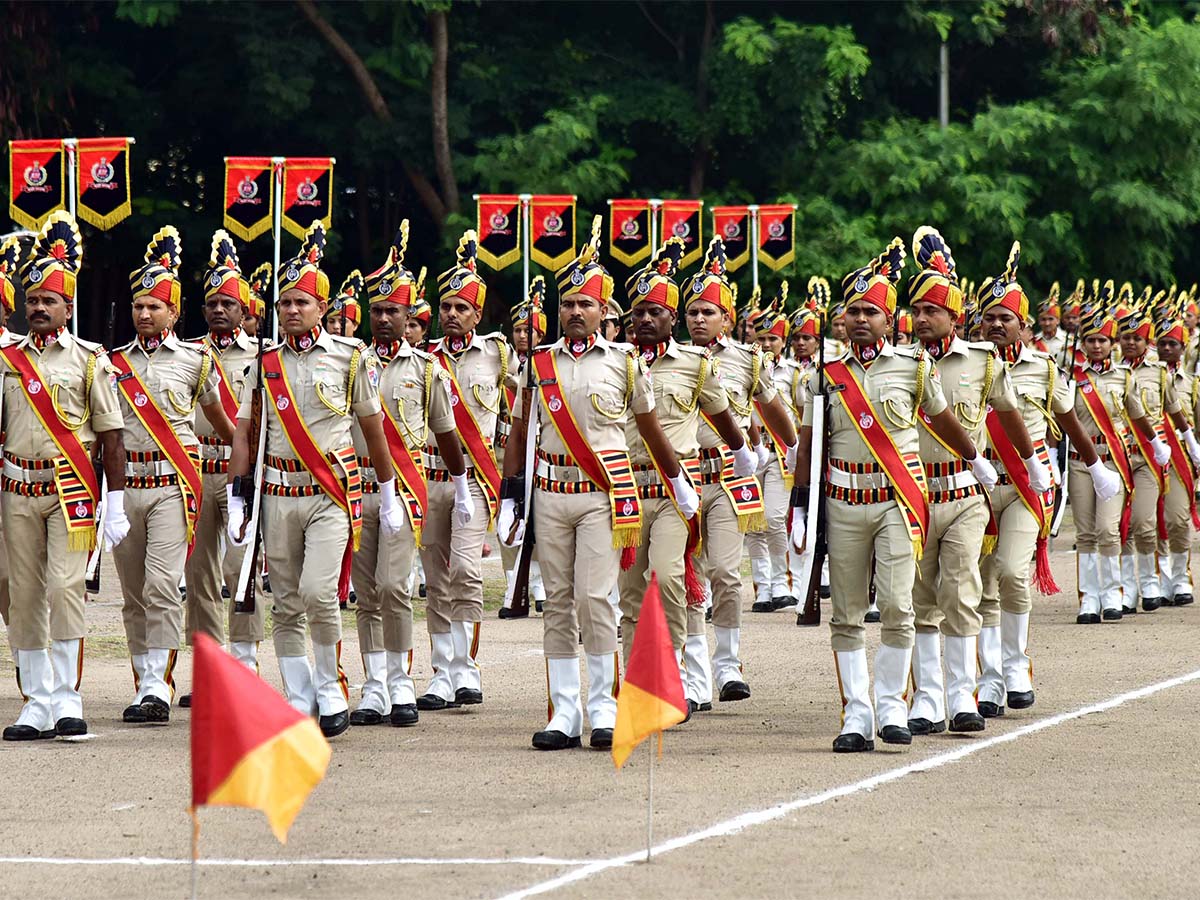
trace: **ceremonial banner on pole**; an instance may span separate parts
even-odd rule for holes
[[[81,220],[103,230],[107,230],[131,214],[131,190],[129,174],[130,141],[124,137],[78,139],[77,144],[78,178],[76,215]]]
[[[795,207],[790,204],[760,206],[758,213],[759,223],[759,237],[758,260],[774,271],[778,271],[793,261],[795,256],[795,238],[794,229]]]
[[[37,231],[53,211],[64,208],[65,203],[64,142],[60,139],[10,141],[10,218],[20,226]]]
[[[561,268],[575,256],[575,209],[576,199],[574,195],[534,195],[531,200],[531,257],[534,262],[552,271]]]
[[[679,237],[685,243],[685,251],[679,265],[681,269],[698,259],[704,250],[701,213],[704,201],[696,200],[665,200],[662,205],[662,227],[660,233],[660,242],[671,236]]]
[[[477,229],[478,241],[477,250],[479,259],[495,270],[502,270],[521,258],[520,239],[520,198],[516,195],[479,195],[477,201]]]
[[[282,192],[282,225],[296,237],[302,240],[313,222],[320,220],[327,230],[331,227],[333,158],[287,158],[284,164]]]
[[[273,165],[270,157],[228,157],[225,162],[225,192],[224,227],[237,237],[245,241],[250,241],[272,228],[273,206]]]
[[[652,253],[650,221],[651,209],[649,200],[623,199],[610,200],[610,238],[609,251],[612,258],[629,267],[635,266]]]
[[[728,271],[734,271],[743,266],[750,259],[750,240],[751,232],[750,211],[748,206],[712,207],[714,235],[721,237],[724,243]]]

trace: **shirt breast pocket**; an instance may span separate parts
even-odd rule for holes
[[[163,412],[169,415],[173,412],[182,415],[187,415],[194,410],[196,397],[195,384],[188,382],[183,374],[174,372],[160,377],[158,392]]]
[[[499,415],[500,411],[500,403],[499,390],[495,376],[489,373],[478,373],[468,376],[468,389],[477,403],[489,412]]]
[[[667,416],[677,420],[684,419],[695,410],[695,402],[692,391],[679,387],[666,386],[661,399],[664,412]]]
[[[890,424],[899,427],[911,427],[915,422],[914,408],[915,400],[915,393],[901,387],[888,387],[880,389],[876,403],[882,407],[882,412]]]
[[[624,417],[627,408],[624,393],[609,385],[599,385],[588,388],[589,400],[593,408],[603,416],[610,419],[619,419]]]
[[[315,376],[313,380],[314,388],[318,398],[334,413],[343,416],[349,414],[345,380],[332,373],[324,373]]]

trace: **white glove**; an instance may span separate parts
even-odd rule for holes
[[[130,530],[130,523],[125,513],[124,506],[124,490],[120,491],[111,491],[107,493],[105,502],[107,506],[104,516],[103,529],[103,536],[106,548],[110,550],[121,543]]]
[[[769,460],[769,452],[765,444],[766,443],[760,443],[752,447],[758,459],[758,469],[762,469],[765,468]]]
[[[1053,482],[1050,467],[1042,463],[1034,452],[1029,458],[1022,459],[1030,479],[1031,486],[1037,493],[1043,493],[1051,488]]]
[[[758,458],[756,454],[750,447],[747,441],[743,441],[742,445],[737,449],[733,451],[734,462],[733,467],[734,478],[741,478],[753,475],[757,468]]]
[[[981,454],[977,453],[975,457],[968,462],[974,475],[980,483],[986,489],[990,489],[995,486],[998,480],[997,472],[990,462]]]
[[[786,471],[794,475],[797,461],[798,442],[788,446],[786,451],[785,460]]]
[[[228,509],[227,536],[233,546],[242,547],[248,543],[251,537],[248,528],[246,534],[242,537],[242,530],[246,525],[248,517],[245,498],[234,494],[233,484],[227,484],[225,489],[227,497]]]
[[[678,474],[673,478],[669,479],[675,490],[676,503],[685,518],[689,520],[694,517],[699,508],[700,500],[699,496],[688,480],[681,468]]]
[[[1106,501],[1116,496],[1120,490],[1123,483],[1119,475],[1111,471],[1100,459],[1086,468],[1091,476],[1095,493],[1099,500]]]
[[[1190,457],[1192,461],[1195,465],[1200,466],[1200,442],[1196,438],[1193,430],[1189,428],[1181,434]]]
[[[806,523],[807,514],[806,510],[800,507],[795,507],[790,511],[791,521],[791,540],[793,545],[797,552],[803,553],[805,551]]]
[[[398,502],[395,487],[395,477],[379,484],[381,500],[379,515],[379,522],[381,531],[389,535],[398,533],[403,527],[405,515],[402,505]]]
[[[1153,450],[1155,463],[1159,466],[1165,466],[1170,458],[1170,448],[1164,439],[1156,436],[1151,443]]]
[[[509,498],[501,499],[496,528],[498,539],[503,546],[511,548],[520,546],[523,541],[525,529],[525,521],[516,519],[516,500]],[[511,533],[512,539],[508,540]],[[516,528],[514,533],[514,524]]]
[[[1062,482],[1061,479],[1061,475],[1057,465],[1052,464],[1049,466],[1052,482],[1054,487],[1060,487]]]
[[[473,518],[475,511],[475,504],[470,494],[468,478],[466,473],[459,475],[451,475],[451,479],[454,486],[454,496],[453,521],[455,526],[462,527],[468,524]]]

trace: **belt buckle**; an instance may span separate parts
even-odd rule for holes
[[[308,472],[304,471],[295,472],[285,471],[281,471],[281,479],[286,486],[293,487],[310,486],[311,480]]]
[[[377,480],[376,470],[372,467],[361,467],[360,472],[362,481],[367,482],[367,481],[376,482]]]

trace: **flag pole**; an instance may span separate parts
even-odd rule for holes
[[[66,138],[63,142],[68,156],[67,167],[67,206],[70,216],[74,220],[76,216],[77,155],[76,151],[77,143],[77,138]],[[71,327],[73,336],[78,337],[79,325],[79,304],[74,302],[73,306]]]
[[[275,168],[274,177],[275,209],[273,218],[274,262],[273,279],[273,307],[277,310],[279,298],[279,273],[281,250],[282,211],[282,178],[283,166],[286,161],[285,157],[272,157],[272,163]],[[272,342],[278,344],[278,314],[272,316]]]
[[[530,236],[531,232],[530,225],[530,203],[533,195],[529,193],[523,193],[518,195],[521,208],[519,227],[523,232],[521,239],[522,247],[523,271],[523,298],[527,298],[529,293],[530,275],[530,255],[531,251]]]
[[[751,257],[752,271],[752,287],[757,289],[759,285],[758,264],[759,233],[758,204],[751,204],[748,208],[750,212],[751,240],[752,242]]]
[[[662,205],[663,201],[659,199],[652,198],[648,201],[650,205],[650,227],[651,249],[652,254],[656,251],[659,245],[658,240],[658,225],[657,218],[658,212]]]
[[[646,863],[651,862],[651,851],[653,835],[653,779],[655,760],[655,742],[647,739],[646,744],[649,755],[648,780],[647,824],[646,835]],[[657,736],[659,741],[663,738],[660,731]]]

